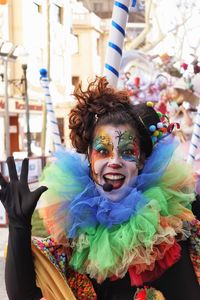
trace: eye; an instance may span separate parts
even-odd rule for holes
[[[96,150],[101,154],[104,155],[108,154],[108,150],[104,148],[101,148],[99,149]]]
[[[125,149],[127,150],[123,150],[122,153],[123,156],[129,155],[133,155],[133,150],[131,149]]]

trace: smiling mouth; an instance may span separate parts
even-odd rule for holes
[[[125,180],[125,176],[121,174],[113,174],[110,173],[103,176],[103,177],[106,183],[112,184],[113,188],[114,189],[118,189],[123,185]]]

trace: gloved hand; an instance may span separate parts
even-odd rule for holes
[[[47,190],[48,187],[42,186],[35,190],[36,191],[31,192],[28,185],[28,166],[29,162],[28,158],[25,158],[22,163],[21,173],[20,175],[20,179],[18,179],[15,163],[13,157],[7,157],[7,163],[9,172],[10,182],[7,182],[4,178],[0,172],[0,183],[1,187],[0,194],[0,199],[7,213],[9,221],[10,226],[19,227],[23,228],[26,227],[31,227],[31,221],[32,215],[39,199],[42,193]]]

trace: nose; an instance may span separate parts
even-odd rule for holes
[[[113,150],[113,154],[108,163],[108,167],[112,168],[113,169],[118,169],[122,167],[122,164],[121,157],[119,157],[118,152],[114,151]]]
[[[118,169],[122,167],[122,165],[120,164],[112,163],[108,163],[108,167],[109,167],[113,169]]]

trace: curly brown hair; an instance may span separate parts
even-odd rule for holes
[[[73,95],[76,97],[78,103],[75,106],[71,111],[69,117],[70,138],[73,146],[79,153],[83,153],[87,155],[88,149],[92,144],[93,137],[95,129],[97,126],[109,124],[118,125],[128,124],[137,130],[140,141],[140,147],[146,158],[152,153],[152,143],[150,135],[147,129],[149,125],[145,123],[146,116],[152,125],[159,122],[159,118],[153,109],[144,104],[132,106],[127,90],[118,90],[108,85],[108,82],[105,77],[100,77],[96,76],[95,80],[89,84],[86,91],[82,90],[81,84],[78,86]],[[142,121],[140,120],[142,115]]]

